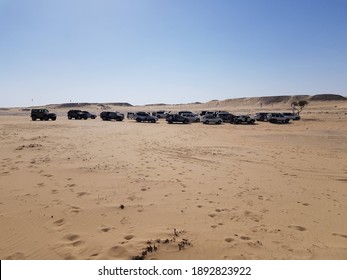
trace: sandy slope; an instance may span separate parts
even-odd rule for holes
[[[227,124],[219,126],[198,124],[182,125],[169,125],[163,120],[156,124],[137,123],[133,121],[115,122],[104,122],[100,120],[76,121],[61,117],[55,122],[32,122],[28,116],[0,116],[0,133],[0,259],[128,259],[139,254],[149,245],[156,250],[147,254],[146,259],[347,259],[347,127],[346,102],[312,103],[303,113],[301,121],[286,125],[262,123],[252,126],[238,126]],[[261,109],[253,107],[237,107],[238,112],[248,112]],[[210,108],[215,107],[234,110],[226,104],[211,104]]]

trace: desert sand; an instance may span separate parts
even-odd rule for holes
[[[122,122],[105,122],[98,118],[94,120],[68,120],[66,116],[67,109],[50,109],[58,114],[57,121],[30,121],[30,112],[17,109],[3,110],[0,116],[0,259],[130,259],[146,251],[145,259],[347,259],[347,101],[312,102],[301,112],[302,120],[283,125],[259,122],[254,125],[205,125],[200,123],[168,125],[164,119],[155,124],[141,123],[126,119]],[[227,110],[234,113],[254,113],[258,111],[288,111],[288,103],[272,104],[238,104],[214,102],[206,104],[185,105],[166,107],[108,107],[122,112],[142,110],[151,111],[157,109],[171,110],[190,109],[197,112],[203,109]],[[85,109],[98,114],[101,108],[90,104]]]

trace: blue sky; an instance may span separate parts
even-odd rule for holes
[[[135,105],[154,103],[181,103],[253,96],[329,93],[347,95],[347,1],[339,0],[123,0],[0,0],[0,107],[24,106],[71,102],[128,102]]]

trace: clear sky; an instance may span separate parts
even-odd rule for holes
[[[347,96],[347,0],[99,0],[0,0],[0,107],[25,106],[72,102],[128,102],[134,105],[153,103],[181,103],[253,96],[331,93]]]

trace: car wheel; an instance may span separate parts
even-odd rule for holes
[[[217,120],[217,124],[220,124],[223,123],[219,120],[218,122]]]
[[[141,119],[136,119],[136,122],[141,122]]]
[[[209,121],[207,120],[203,123],[208,124],[209,124]]]
[[[54,121],[57,119],[55,118],[50,119],[53,121]]]
[[[84,116],[83,119],[86,120],[89,118],[86,116]]]
[[[151,120],[151,123],[156,123],[156,120]]]
[[[36,117],[32,117],[32,121],[36,121]]]
[[[70,116],[68,116],[68,119],[71,120],[73,118]]]

